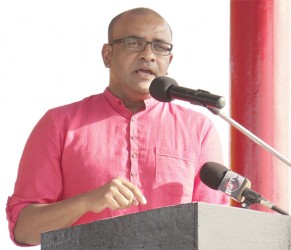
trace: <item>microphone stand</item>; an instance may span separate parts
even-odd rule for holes
[[[218,108],[211,107],[203,105],[205,107],[209,110],[214,114],[219,116],[237,129],[244,134],[253,141],[265,149],[270,152],[279,159],[285,163],[290,167],[291,167],[291,162],[285,157],[265,142],[259,138],[251,132],[237,122],[231,118],[222,113]],[[286,215],[290,215],[285,211],[269,201],[257,193],[251,190],[247,189],[242,194],[245,199],[242,203],[242,208],[246,208],[248,209],[250,205],[257,204],[255,203],[261,204],[281,214]]]
[[[291,167],[291,162],[285,157],[269,145],[244,127],[234,120],[221,112],[219,109],[211,107],[207,107],[206,105],[206,108],[212,112],[214,114],[219,116],[226,121],[232,125],[237,129],[248,137],[256,143],[265,149],[270,152],[279,159],[285,163],[290,167]]]

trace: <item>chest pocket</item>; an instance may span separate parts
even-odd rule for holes
[[[171,184],[179,184],[182,188],[179,193],[180,194],[173,192],[172,195],[181,195],[188,200],[192,198],[192,196],[197,165],[197,156],[192,152],[183,151],[175,150],[167,148],[156,148],[155,155],[155,165],[156,177],[155,184],[157,188],[160,186]]]

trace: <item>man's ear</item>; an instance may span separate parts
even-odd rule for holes
[[[111,64],[111,62],[112,48],[113,47],[108,44],[104,44],[102,48],[102,56],[105,67],[110,68]]]
[[[173,58],[173,54],[171,52],[169,60],[169,65],[171,63]]]
[[[168,69],[171,63],[173,58],[173,54],[171,53],[169,58],[169,62],[168,67]],[[168,75],[168,71],[167,70],[166,75]]]

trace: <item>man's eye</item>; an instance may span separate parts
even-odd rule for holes
[[[129,45],[132,46],[138,46],[138,42],[130,42]]]
[[[133,41],[129,41],[126,43],[130,46],[141,46],[142,45],[142,41],[136,40],[131,40]]]
[[[168,47],[162,44],[154,44],[155,49],[159,51],[167,51],[170,49]]]

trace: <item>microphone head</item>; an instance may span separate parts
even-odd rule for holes
[[[168,95],[168,91],[171,86],[178,86],[177,82],[173,79],[169,77],[165,76],[158,76],[160,77],[156,77],[151,83],[150,88],[149,86],[149,91],[152,97],[157,100],[163,102],[171,102],[173,99]]]
[[[218,163],[214,162],[207,162],[201,167],[200,172],[200,178],[203,183],[207,186],[217,191],[224,177],[229,170],[229,169],[222,165]]]

